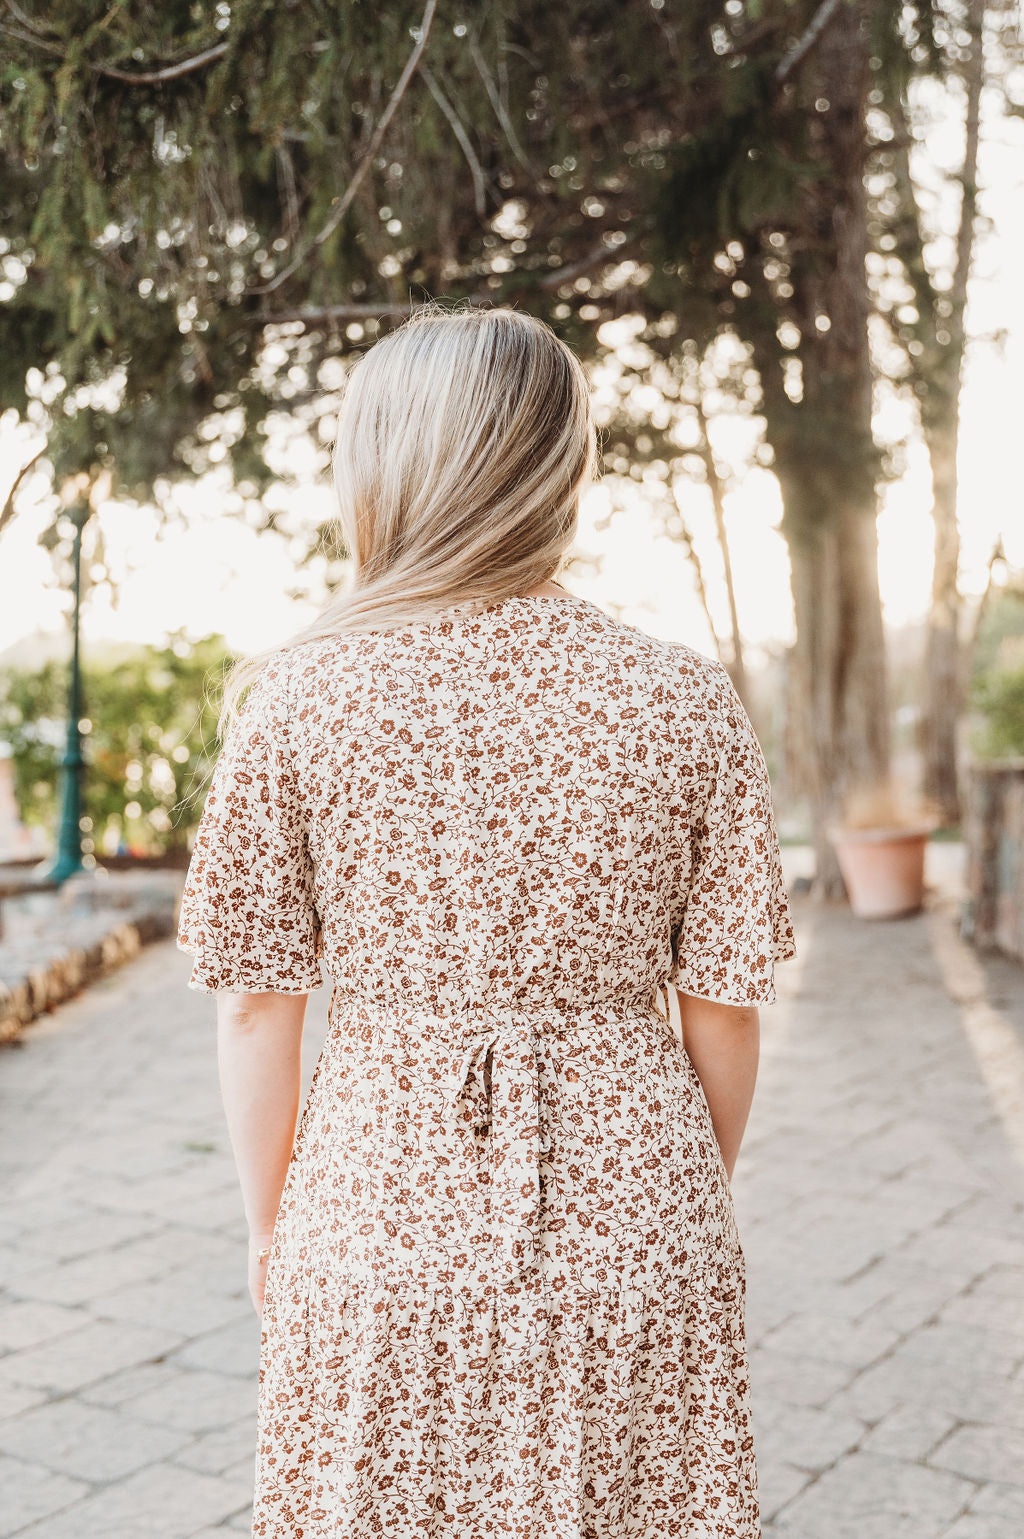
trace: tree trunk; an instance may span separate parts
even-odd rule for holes
[[[819,43],[810,91],[828,106],[814,113],[811,146],[822,175],[809,182],[798,219],[787,240],[792,296],[785,316],[798,327],[801,342],[793,352],[782,348],[778,337],[779,305],[764,274],[764,263],[779,254],[771,247],[749,262],[751,340],[762,383],[762,404],[784,506],[782,529],[790,551],[797,637],[791,674],[789,755],[792,777],[808,797],[816,862],[814,891],[823,898],[841,897],[845,889],[827,828],[842,817],[847,795],[887,784],[891,766],[886,658],[877,566],[877,450],[872,433],[872,373],[868,338],[867,235],[864,168],[869,41],[860,5],[847,5]],[[794,358],[800,366],[799,390],[785,380]]]
[[[962,710],[959,570],[960,544],[957,511],[957,413],[954,401],[950,415],[953,419],[942,432],[927,435],[933,482],[934,563],[931,598],[925,641],[925,702],[921,720],[920,740],[923,790],[944,825],[954,825],[960,822],[961,810],[958,765],[958,725]]]
[[[890,741],[886,669],[878,576],[874,496],[866,506],[847,501],[837,519],[791,536],[789,543],[797,638],[794,649],[789,712],[792,725],[788,755],[794,780],[807,795],[815,857],[815,892],[823,898],[840,898],[845,890],[828,829],[841,818],[848,795],[887,783],[890,767]],[[837,500],[849,492],[840,472],[833,491]]]
[[[725,519],[725,490],[717,465],[702,397],[702,387],[698,370],[695,411],[702,439],[696,451],[702,458],[715,521],[716,532],[722,557],[724,579],[729,607],[731,655],[728,667],[734,686],[748,710],[752,714],[738,610],[730,549]]]
[[[960,625],[958,491],[959,408],[966,337],[965,314],[977,215],[977,176],[980,130],[980,99],[985,77],[984,34],[985,0],[970,0],[965,23],[972,42],[962,75],[965,92],[965,141],[961,175],[962,197],[956,247],[956,266],[948,297],[950,314],[943,320],[932,306],[933,339],[924,356],[941,361],[922,382],[922,426],[930,457],[933,483],[934,568],[925,646],[925,700],[920,737],[923,765],[923,789],[945,825],[957,825],[961,817],[958,753],[958,726],[963,704]],[[938,331],[949,334],[943,347],[939,345]]]

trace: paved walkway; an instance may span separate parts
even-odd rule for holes
[[[764,1011],[761,1083],[735,1187],[750,1276],[749,1319],[766,1539],[1019,1539],[1024,1526],[1024,997],[1020,968],[977,961],[959,941],[948,906],[904,922],[858,924],[844,910],[813,912],[796,902],[801,959],[781,969],[780,1003]],[[184,990],[188,960],[162,942],[0,1053],[0,1449],[0,1534],[45,1539],[211,1539],[249,1530],[258,1327],[243,1288],[244,1226],[216,1090],[212,1001]],[[308,1069],[322,1036],[325,995],[312,1001]]]

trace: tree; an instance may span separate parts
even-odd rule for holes
[[[59,473],[110,462],[122,486],[143,495],[159,474],[189,474],[208,463],[212,443],[258,486],[263,425],[271,400],[326,413],[340,355],[359,347],[424,294],[519,304],[545,317],[587,356],[598,354],[601,322],[631,312],[701,356],[723,331],[743,339],[760,374],[766,434],[783,494],[797,618],[793,736],[811,804],[822,890],[841,886],[825,830],[849,789],[887,774],[888,724],[874,523],[879,457],[871,425],[865,120],[871,91],[942,62],[934,40],[935,0],[895,8],[878,0],[763,0],[755,14],[729,0],[590,0],[567,6],[498,3],[463,13],[442,1],[329,11],[244,0],[214,22],[182,3],[95,15],[79,0],[42,24],[9,3],[4,28],[14,59],[0,104],[10,171],[4,209],[15,292],[7,311],[22,323],[0,368],[20,404],[50,388],[48,451]]]
[[[968,337],[966,321],[969,282],[978,225],[978,179],[982,93],[992,74],[987,55],[997,55],[1002,74],[1021,52],[1014,7],[989,7],[984,0],[967,0],[947,17],[944,44],[949,83],[958,91],[963,124],[963,148],[955,180],[959,185],[959,207],[947,242],[942,242],[943,224],[923,207],[912,158],[924,155],[923,129],[903,91],[889,91],[880,104],[888,125],[876,156],[882,186],[872,208],[882,258],[877,302],[902,353],[901,380],[913,391],[932,470],[935,538],[931,604],[927,623],[921,739],[925,790],[948,825],[959,822],[958,725],[963,707],[966,676],[959,584],[960,538],[957,510],[960,401]]]
[[[820,25],[796,75],[792,49],[774,66],[768,86],[750,102],[739,101],[731,121],[680,147],[662,204],[661,238],[666,250],[681,256],[703,294],[714,298],[717,326],[728,326],[749,343],[761,382],[761,408],[785,507],[782,526],[790,553],[797,636],[791,692],[790,743],[793,776],[808,794],[819,892],[841,894],[842,880],[827,832],[848,797],[888,779],[889,718],[875,527],[880,460],[873,434],[865,198],[865,118],[871,82],[895,44],[882,10],[863,3],[823,5],[816,14]],[[719,201],[709,213],[697,198],[711,162],[720,185]]]

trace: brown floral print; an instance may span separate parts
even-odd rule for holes
[[[699,1081],[657,998],[667,981],[701,997],[757,1006],[774,1000],[773,964],[796,955],[766,768],[757,740],[724,667],[682,644],[660,641],[570,594],[508,598],[483,609],[453,605],[429,622],[311,642],[278,656],[264,669],[218,762],[186,880],[177,941],[194,956],[192,988],[303,993],[332,980],[329,1031],[300,1121],[275,1231],[263,1313],[254,1537],[288,1539],[450,1536],[454,1539],[756,1539],[760,1535],[743,1316],[746,1277],[727,1178]]]

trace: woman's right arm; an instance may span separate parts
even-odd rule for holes
[[[236,994],[218,991],[216,996],[219,1076],[224,1109],[250,1231],[249,1284],[254,1307],[261,1314],[267,1262],[258,1259],[258,1250],[270,1244],[290,1162],[299,1109],[301,1085],[301,1041],[308,996],[259,992]]]
[[[760,1026],[758,1008],[711,1001],[676,990],[680,1011],[683,1044],[703,1089],[727,1173],[731,1180],[752,1102],[759,1060]]]

